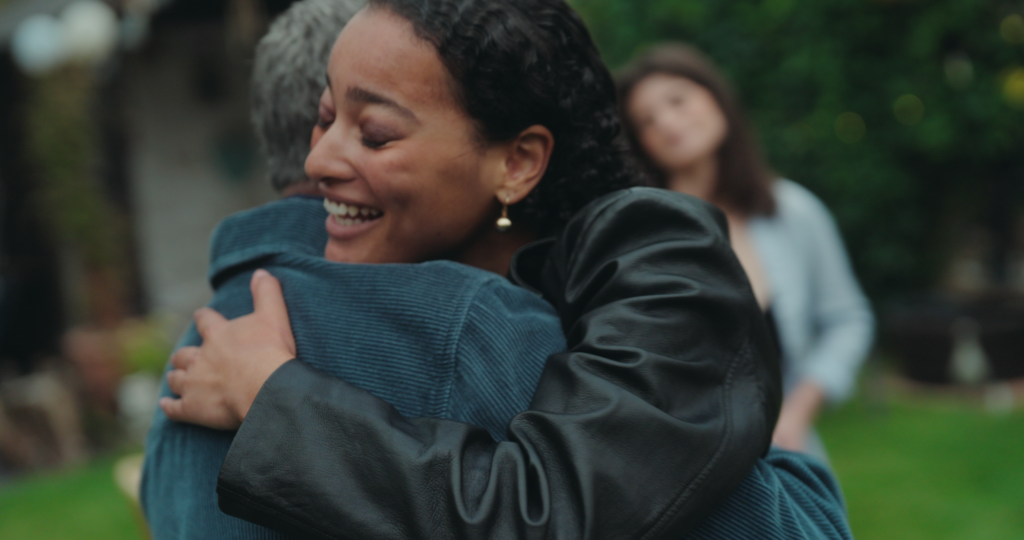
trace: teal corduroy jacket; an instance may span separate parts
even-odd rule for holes
[[[513,416],[528,406],[547,356],[566,348],[558,316],[548,302],[493,273],[444,260],[419,264],[358,265],[331,263],[322,257],[327,239],[324,223],[327,216],[320,199],[294,197],[231,216],[215,230],[211,243],[209,279],[215,293],[209,305],[231,319],[253,311],[249,283],[253,270],[263,267],[281,280],[299,355],[314,367],[352,383],[391,403],[404,415],[442,417],[485,426],[496,439],[505,439],[505,428]],[[216,479],[234,434],[169,421],[158,407],[147,441],[141,498],[154,539],[249,539],[282,537],[271,531],[221,513],[217,506]],[[199,345],[201,340],[193,325],[186,332],[177,346]],[[171,394],[164,380],[162,395]]]

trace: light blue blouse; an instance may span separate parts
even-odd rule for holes
[[[774,216],[754,218],[749,223],[750,233],[772,289],[771,305],[779,333],[784,381],[787,392],[806,379],[821,385],[829,401],[836,402],[848,398],[854,389],[857,373],[873,344],[874,318],[868,302],[855,278],[837,228],[827,208],[810,192],[792,181],[780,179],[773,186],[778,208]]]

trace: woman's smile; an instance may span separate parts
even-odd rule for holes
[[[330,214],[326,223],[327,232],[333,238],[339,240],[349,240],[361,235],[376,226],[384,216],[383,212],[377,208],[351,202],[337,201],[324,197],[324,207]]]

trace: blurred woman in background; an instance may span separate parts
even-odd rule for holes
[[[827,209],[813,194],[792,181],[776,178],[761,157],[757,143],[728,84],[711,62],[693,47],[671,43],[657,46],[636,58],[619,73],[620,112],[626,133],[639,162],[657,186],[699,197],[720,206],[728,218],[732,245],[746,272],[758,300],[776,334],[781,354],[786,397],[772,443],[787,449],[807,452],[827,461],[823,446],[812,426],[823,403],[840,401],[851,395],[858,370],[871,346],[874,324],[869,305],[854,276],[837,229]]]

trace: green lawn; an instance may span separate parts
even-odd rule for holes
[[[826,415],[819,425],[846,497],[854,537],[862,540],[889,539],[912,540],[975,540],[1024,539],[1024,410],[1004,415],[992,415],[959,401],[903,398],[879,411],[855,403]]]
[[[113,476],[113,460],[107,459],[81,469],[43,475],[0,487],[0,539],[7,540],[140,540],[146,537],[130,502],[115,486]]]
[[[1024,539],[1024,410],[1006,415],[992,415],[959,401],[902,397],[881,410],[854,403],[826,415],[819,426],[846,494],[853,530],[858,540],[977,540]],[[0,488],[0,537],[4,540],[42,540],[59,539],[136,540],[144,538],[129,502],[119,493],[112,480],[113,460],[104,460],[83,469],[41,476]]]

